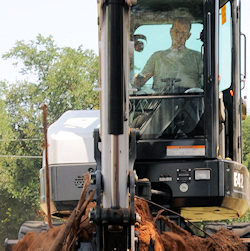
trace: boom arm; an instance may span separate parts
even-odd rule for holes
[[[114,250],[114,248],[121,250],[126,250],[132,247],[134,232],[132,226],[135,218],[133,204],[128,202],[134,199],[129,196],[129,189],[128,185],[131,178],[132,169],[132,165],[129,165],[129,130],[128,117],[129,113],[128,100],[129,58],[128,52],[129,30],[129,7],[133,1],[117,0],[104,0],[99,2],[99,25],[100,65],[101,73],[100,77],[101,89],[101,127],[100,131],[101,145],[101,159],[100,178],[97,178],[98,184],[103,190],[102,196],[99,194],[96,195],[101,198],[103,208],[98,208],[93,217],[98,226],[99,240],[99,247],[103,246],[104,250]],[[98,202],[98,207],[102,204]]]

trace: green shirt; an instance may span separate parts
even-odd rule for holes
[[[173,79],[176,79],[175,87],[196,88],[202,88],[203,86],[202,80],[203,68],[201,53],[190,49],[184,48],[179,50],[175,49],[170,49],[162,51],[157,51],[150,57],[141,73],[145,77],[149,76],[153,76],[153,89],[158,90],[163,90],[167,88],[173,88],[169,85],[173,82]]]

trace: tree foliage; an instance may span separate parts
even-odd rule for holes
[[[243,142],[243,163],[247,166],[249,171],[250,171],[250,116],[248,116],[247,115],[246,120],[244,120],[242,124]]]
[[[15,64],[21,64],[21,72],[24,74],[32,74],[36,76],[37,82],[30,87],[31,83],[22,83],[22,89],[31,88],[30,92],[33,92],[31,96],[32,100],[31,104],[37,111],[37,105],[41,105],[42,102],[46,102],[49,110],[50,121],[57,119],[64,111],[71,109],[94,109],[98,108],[98,93],[93,91],[93,87],[97,85],[98,77],[98,62],[97,57],[91,49],[83,51],[81,47],[75,49],[68,47],[60,48],[56,46],[51,36],[46,38],[41,35],[38,35],[35,41],[30,41],[28,44],[23,41],[18,41],[14,47],[7,53],[2,56],[6,59],[11,58],[16,60]],[[23,99],[23,105],[29,105],[30,100],[27,96],[19,98]],[[18,88],[21,84],[17,84]]]
[[[2,82],[0,84],[0,115],[1,119],[0,126],[0,155],[17,156],[41,156],[43,143],[42,122],[42,112],[41,107],[44,102],[48,105],[48,119],[49,123],[53,122],[67,110],[72,109],[94,109],[98,108],[98,93],[93,91],[94,86],[98,83],[98,59],[94,52],[89,50],[84,50],[80,47],[76,49],[65,47],[63,48],[57,47],[52,37],[45,37],[38,35],[35,40],[27,43],[23,41],[17,41],[15,45],[10,51],[2,56],[6,59],[15,59],[15,64],[21,65],[21,73],[36,79],[35,83],[26,81],[9,84]],[[24,221],[36,217],[36,211],[39,206],[39,170],[41,167],[41,158],[26,158],[6,157],[0,159],[0,197],[1,201],[0,210],[0,230],[1,238],[16,238],[19,226]],[[19,140],[21,139],[33,139],[31,140]]]
[[[60,53],[60,49],[56,46],[54,41],[51,36],[47,37],[43,37],[43,36],[39,34],[34,42],[34,40],[27,43],[23,41],[17,41],[14,47],[7,53],[2,56],[6,59],[11,58],[16,60],[15,64],[21,63],[22,65],[21,69],[21,73],[26,74],[37,74],[39,81],[45,80],[48,74],[50,68],[58,57]]]

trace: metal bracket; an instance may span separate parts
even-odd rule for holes
[[[131,221],[135,223],[136,217],[134,206],[135,187],[135,175],[133,170],[136,157],[136,139],[138,132],[136,129],[131,129],[130,135],[130,139],[129,156],[129,169],[130,171],[128,179],[129,182],[128,187],[129,185],[130,195],[130,199],[131,217],[132,217]]]
[[[93,133],[94,141],[94,157],[96,161],[97,165],[97,170],[101,170],[101,153],[98,147],[98,143],[100,142],[99,131],[99,129],[97,128],[93,130],[95,131]]]
[[[102,190],[102,185],[101,166],[101,153],[98,147],[98,145],[100,141],[99,133],[99,129],[95,129],[93,134],[94,140],[94,156],[96,161],[97,167],[97,169],[95,173],[92,173],[91,177],[93,182],[96,186],[96,211],[90,211],[90,219],[93,220],[93,215],[98,219],[102,218],[101,217],[101,210]],[[97,225],[96,228],[96,244],[97,250],[101,250],[102,244],[101,237],[101,233],[102,231],[101,226]]]

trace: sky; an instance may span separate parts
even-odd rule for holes
[[[40,33],[44,36],[52,35],[57,45],[61,47],[68,46],[76,48],[82,44],[83,49],[93,49],[97,54],[98,50],[97,12],[97,0],[12,0],[8,1],[4,0],[0,0],[0,56],[12,48],[17,40],[23,40],[27,42],[30,40],[35,40],[37,35]],[[15,82],[16,80],[23,79],[17,68],[12,66],[12,61],[0,59],[0,80],[7,80],[10,82]]]
[[[52,35],[57,45],[61,47],[68,46],[76,48],[82,44],[83,49],[91,49],[98,53],[97,9],[97,0],[12,0],[8,1],[4,0],[0,0],[0,56],[12,48],[17,40],[23,40],[27,42],[30,40],[35,40],[39,33],[45,36]],[[242,10],[242,32],[247,35],[247,80],[245,89],[243,91],[243,96],[248,95],[248,107],[250,107],[250,79],[250,0],[241,0]],[[0,80],[6,80],[11,83],[25,78],[19,72],[18,68],[13,66],[11,60],[4,60],[0,58]]]

